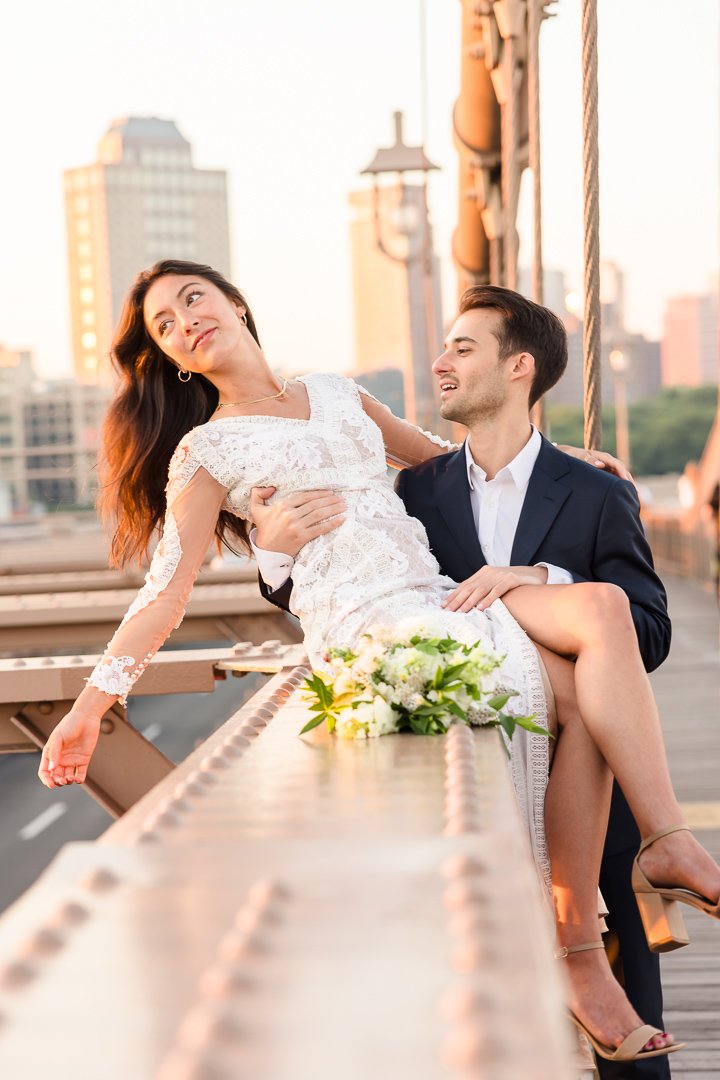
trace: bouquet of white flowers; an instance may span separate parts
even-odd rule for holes
[[[301,735],[326,721],[328,730],[344,738],[369,738],[405,730],[424,735],[445,733],[453,722],[501,727],[510,739],[516,726],[545,735],[548,731],[533,722],[533,718],[513,715],[502,710],[517,691],[502,684],[498,671],[503,660],[487,640],[465,645],[448,636],[433,636],[425,627],[404,633],[382,631],[362,638],[357,652],[333,648],[325,657],[329,672],[315,672],[306,681],[310,711],[316,714],[302,729]]]

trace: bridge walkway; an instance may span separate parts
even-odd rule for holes
[[[679,579],[665,578],[673,626],[673,643],[669,659],[651,678],[658,699],[674,784],[691,825],[716,859],[720,859],[720,654],[718,644],[718,611],[713,597],[699,585]],[[720,925],[686,908],[684,912],[692,940],[690,947],[666,955],[661,961],[665,994],[665,1021],[668,1029],[688,1043],[688,1047],[672,1059],[673,1080],[716,1080],[720,1073]]]

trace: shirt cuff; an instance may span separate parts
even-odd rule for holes
[[[267,550],[257,547],[254,541],[256,529],[252,529],[249,535],[249,539],[252,550],[258,564],[258,570],[263,580],[270,590],[274,592],[286,583],[291,576],[295,559],[286,553]]]
[[[545,562],[540,562],[534,565],[546,568],[548,575],[546,584],[556,585],[561,584],[573,584],[575,580],[569,571]]]

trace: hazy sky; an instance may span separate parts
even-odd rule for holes
[[[234,280],[250,296],[270,362],[287,370],[353,367],[352,307],[347,196],[378,146],[392,142],[392,110],[405,111],[407,140],[421,141],[419,18],[422,0],[368,0],[354,6],[331,0],[124,0],[123,4],[67,0],[56,4],[14,4],[5,11],[0,87],[3,104],[3,166],[0,176],[0,342],[35,349],[39,369],[47,375],[70,372],[70,338],[66,274],[62,171],[94,160],[98,141],[113,118],[132,114],[173,118],[193,146],[196,166],[228,169]],[[627,309],[629,328],[659,335],[665,296],[707,290],[709,276],[718,271],[718,51],[720,17],[716,0],[600,0],[601,236],[603,258],[619,262],[627,271]],[[581,282],[580,0],[560,0],[542,36],[544,233],[546,266],[565,269],[572,287]],[[438,251],[442,256],[446,315],[452,314],[456,287],[449,252],[457,205],[457,164],[451,136],[451,112],[459,82],[459,0],[424,0],[427,23],[427,151],[443,172],[432,177],[430,195]],[[520,218],[526,236],[529,217]]]

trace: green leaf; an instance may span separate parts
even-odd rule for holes
[[[444,679],[447,682],[458,677],[469,665],[469,661],[464,661],[458,664],[450,665],[444,669],[443,673]]]
[[[510,692],[495,696],[488,700],[487,704],[494,710],[501,710],[510,698],[518,695],[518,691],[508,691]]]
[[[515,724],[531,732],[547,736],[549,738],[556,738],[553,734],[546,729],[533,722],[533,717],[524,717],[520,718],[515,718]]]
[[[505,732],[509,739],[512,739],[516,725],[514,718],[499,711],[498,716],[498,720],[499,724]]]
[[[306,733],[322,724],[326,718],[326,714],[324,713],[307,722],[307,723],[301,730],[299,734],[301,735]]]
[[[447,702],[446,707],[447,711],[453,715],[464,721],[467,721],[467,712],[454,702]]]

